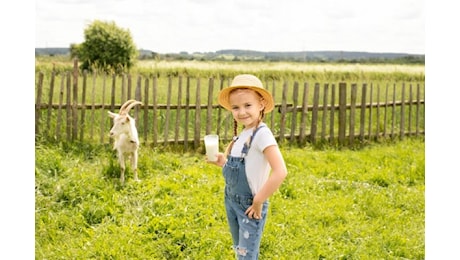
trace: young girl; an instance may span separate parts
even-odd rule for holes
[[[225,180],[225,206],[234,248],[238,259],[258,259],[261,238],[267,216],[268,206],[268,199],[281,185],[287,174],[287,169],[273,133],[263,121],[264,115],[274,109],[274,100],[270,93],[264,89],[260,80],[253,75],[243,74],[235,77],[229,87],[225,88],[219,93],[218,100],[220,105],[232,112],[234,123],[234,138],[227,148],[224,154],[218,153],[216,162],[207,161],[222,167]],[[238,123],[244,127],[241,133],[237,133]]]

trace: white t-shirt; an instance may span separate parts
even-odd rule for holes
[[[269,164],[263,153],[264,149],[272,145],[277,145],[277,142],[271,130],[267,127],[265,123],[261,123],[259,127],[263,125],[257,132],[249,150],[245,158],[245,168],[248,182],[253,195],[255,195],[262,187],[268,179],[271,169]],[[254,128],[243,130],[234,144],[231,151],[231,155],[235,157],[240,157],[242,156],[241,152],[244,144],[249,141],[249,137],[252,135]]]

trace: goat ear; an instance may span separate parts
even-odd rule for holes
[[[110,111],[108,111],[109,117],[113,118],[117,116],[119,114],[115,113],[114,113]]]

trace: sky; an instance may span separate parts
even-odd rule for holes
[[[418,0],[388,0],[384,1],[358,0],[337,1],[333,0],[310,1],[300,0],[286,0],[282,1],[270,0],[165,0],[37,0],[35,4],[35,47],[69,47],[71,43],[80,43],[84,41],[84,29],[95,20],[112,21],[119,27],[130,31],[134,42],[139,49],[145,49],[160,53],[197,52],[212,52],[225,49],[238,49],[264,51],[344,51],[393,52],[415,54],[425,54],[425,2]]]

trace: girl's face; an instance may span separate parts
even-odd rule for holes
[[[255,91],[250,89],[238,89],[231,92],[229,96],[229,101],[231,106],[231,110],[233,117],[238,123],[243,125],[247,128],[255,127],[259,121],[261,111],[264,109],[264,105],[262,101],[262,97]]]

